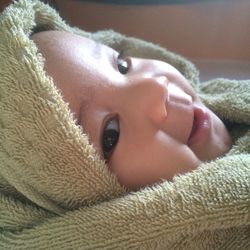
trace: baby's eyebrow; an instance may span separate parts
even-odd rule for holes
[[[86,88],[86,92],[85,90],[84,93],[82,97],[82,101],[81,99],[80,104],[78,115],[78,124],[82,125],[84,129],[85,127],[86,129],[86,125],[89,119],[89,115],[90,113],[89,109],[91,100],[94,100],[91,98],[95,98],[93,96],[93,92],[91,88]]]
[[[111,54],[117,53],[115,54],[119,54],[119,52],[111,47],[109,47],[109,46],[94,40],[93,39],[94,44],[91,54],[95,59],[98,59],[102,57],[106,57],[110,59],[109,60],[111,59],[110,63],[111,62],[113,65],[113,61],[112,59],[109,55],[109,53],[107,53],[107,48],[112,50],[114,52]]]
[[[94,92],[91,88],[87,90],[86,89],[85,95],[82,100],[80,104],[79,112],[78,117],[79,125],[82,126],[83,132],[89,135],[91,139],[94,144],[97,151],[102,158],[103,158],[103,153],[101,149],[101,146],[100,141],[102,132],[101,129],[100,123],[93,125],[93,110],[90,109],[91,105],[91,100],[93,100],[94,96]]]
[[[97,59],[101,57],[103,44],[102,44],[98,42],[94,41],[94,46],[92,47],[94,47],[91,54],[92,54],[93,57]]]

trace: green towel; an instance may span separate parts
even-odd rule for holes
[[[223,79],[216,79],[200,84],[198,76],[198,72],[189,61],[158,46],[138,39],[127,37],[110,30],[93,33],[85,32],[64,22],[53,9],[37,0],[21,0],[13,3],[0,15],[0,241],[0,249],[165,249],[250,249],[250,81],[239,81]],[[199,94],[205,104],[225,122],[233,138],[234,145],[227,154],[208,163],[204,163],[192,172],[174,177],[171,182],[167,181],[133,192],[120,185],[115,175],[110,172],[105,164],[100,158],[81,127],[76,125],[72,114],[56,88],[51,77],[44,71],[44,60],[33,41],[29,37],[33,30],[41,27],[53,30],[62,30],[91,38],[117,49],[123,49],[129,55],[163,60],[173,65],[186,77]]]

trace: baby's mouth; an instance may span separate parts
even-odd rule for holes
[[[197,128],[197,118],[194,113],[192,128],[188,141],[192,138]]]
[[[192,145],[202,140],[206,139],[207,136],[211,127],[211,119],[209,113],[203,107],[197,106],[195,104],[194,109],[193,123],[190,135],[188,139],[187,145],[191,146]]]

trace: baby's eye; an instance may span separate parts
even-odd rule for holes
[[[104,128],[102,138],[102,148],[105,159],[107,159],[111,156],[110,155],[114,149],[118,141],[120,132],[119,129],[119,123],[116,117],[107,122]]]
[[[125,57],[124,58],[124,53],[122,52],[120,52],[117,59],[117,66],[120,73],[125,75],[129,71],[130,61],[129,63],[129,58]]]

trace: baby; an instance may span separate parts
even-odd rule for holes
[[[52,78],[73,113],[78,124],[83,127],[100,156],[106,161],[111,171],[115,173],[120,183],[134,190],[157,182],[162,179],[171,180],[174,175],[191,171],[199,166],[202,162],[211,160],[226,153],[231,148],[231,140],[228,132],[222,121],[202,103],[200,99],[183,75],[176,69],[165,62],[154,60],[128,57],[121,51],[119,53],[111,48],[81,36],[61,31],[43,31],[31,36],[45,59],[45,69]]]

